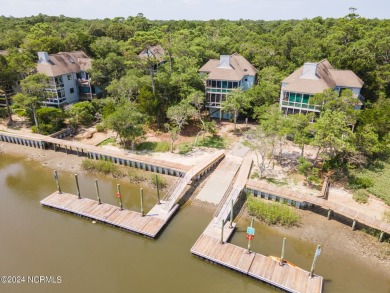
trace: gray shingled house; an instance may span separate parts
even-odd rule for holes
[[[282,81],[280,97],[280,109],[286,114],[306,114],[312,112],[320,113],[320,107],[317,105],[312,105],[309,103],[310,97],[327,89],[334,89],[340,93],[345,89],[350,89],[357,100],[355,108],[360,109],[365,98],[360,93],[361,89],[363,85],[363,81],[351,70],[342,70],[334,69],[327,59],[325,59],[317,63],[306,63]]]
[[[211,59],[198,70],[201,73],[207,74],[206,87],[206,107],[209,111],[210,117],[222,119],[229,119],[230,117],[229,113],[224,113],[221,109],[221,103],[225,100],[228,93],[234,89],[239,88],[246,90],[250,88],[254,85],[257,69],[252,65],[242,56],[236,53],[229,55],[221,55],[219,59]]]
[[[47,90],[50,94],[50,98],[44,103],[48,106],[54,106],[59,107],[77,102],[81,99],[90,100],[93,98],[101,95],[101,90],[90,83],[90,76],[87,71],[91,68],[92,59],[87,56],[83,51],[74,51],[72,52],[62,52],[55,54],[49,54],[46,52],[38,52],[38,57],[37,72],[47,74],[50,78],[50,86]]]

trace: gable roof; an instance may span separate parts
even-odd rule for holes
[[[71,52],[62,52],[55,54],[46,55],[49,59],[42,58],[38,59],[37,70],[40,73],[44,73],[49,76],[53,77],[71,73],[77,73],[81,71],[86,71],[92,68],[92,59],[87,56],[83,51],[75,51]]]
[[[318,63],[306,63],[283,80],[282,83],[286,84],[283,88],[283,90],[302,93],[313,94],[322,92],[327,89],[331,88],[340,87],[360,88],[363,86],[363,82],[352,70],[338,70],[333,68],[326,58]],[[305,67],[312,67],[314,75],[310,75]]]
[[[148,48],[145,48],[138,56],[139,58],[144,59],[148,57],[153,57],[159,62],[165,61],[164,60],[165,55],[165,51],[160,45],[156,45]]]
[[[236,53],[235,53],[230,56],[221,56],[221,59],[211,59],[197,71],[208,74],[208,79],[221,80],[241,81],[244,76],[255,76],[258,70],[252,65],[242,56]],[[229,57],[229,63],[227,63],[227,58],[223,57]]]

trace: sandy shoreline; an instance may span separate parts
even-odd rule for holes
[[[305,241],[319,243],[331,249],[341,250],[347,254],[359,259],[369,265],[372,269],[381,271],[388,272],[390,268],[390,244],[385,242],[381,243],[375,238],[361,231],[352,231],[350,227],[333,220],[328,221],[326,217],[316,214],[309,210],[297,210],[301,217],[301,223],[299,227],[287,228],[277,226],[271,227],[287,236],[297,237]],[[81,163],[84,158],[50,150],[43,150],[15,144],[0,142],[0,152],[11,155],[24,156],[28,160],[32,160],[38,162],[43,166],[63,172],[80,173],[84,172],[81,168]],[[176,181],[175,177],[164,175],[167,179],[168,187]],[[248,217],[245,211],[240,217]],[[147,181],[140,184],[150,184]],[[145,171],[136,169],[140,172],[147,172]]]

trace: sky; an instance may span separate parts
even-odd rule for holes
[[[264,20],[296,19],[313,18],[319,16],[326,18],[330,17],[337,18],[347,15],[350,7],[358,8],[355,13],[366,18],[390,19],[390,0],[0,0],[0,15],[19,17],[35,15],[40,13],[53,16],[64,15],[70,17],[78,17],[87,19],[123,17],[134,16],[141,12],[149,20],[177,20],[181,19],[194,20],[226,19],[235,20],[241,19]]]

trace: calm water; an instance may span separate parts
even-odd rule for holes
[[[61,284],[0,284],[0,292],[280,292],[275,289],[238,273],[210,264],[191,255],[190,249],[212,217],[212,211],[188,205],[182,207],[156,241],[125,232],[103,224],[94,224],[89,220],[42,207],[38,202],[56,189],[52,174],[52,170],[38,166],[33,162],[25,162],[23,158],[14,157],[2,154],[0,161],[0,275],[39,276],[61,276]],[[390,292],[390,275],[371,271],[363,264],[344,257],[341,253],[323,250],[317,264],[316,273],[325,276],[324,292]],[[256,237],[252,244],[253,250],[265,254],[280,254],[280,247],[283,236],[262,225],[255,225]],[[290,261],[309,271],[315,246],[289,237],[286,253]],[[125,208],[139,210],[139,187],[121,182],[121,186]],[[116,204],[115,192],[117,181],[101,178],[99,179],[102,201]],[[94,198],[94,177],[86,176],[79,176],[81,192],[85,197]],[[245,234],[246,220],[240,220],[232,242],[246,248]],[[61,186],[64,191],[75,193],[75,186],[72,174],[60,173]],[[155,190],[145,189],[146,211],[154,205],[156,200]]]

